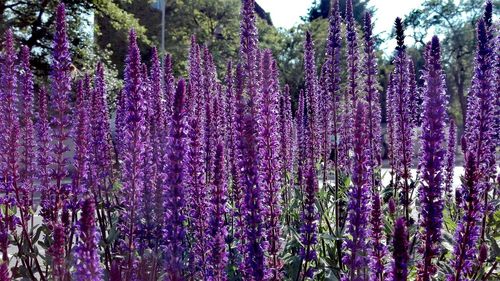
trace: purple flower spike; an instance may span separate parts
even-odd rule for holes
[[[331,106],[332,114],[331,118],[332,134],[334,138],[334,151],[338,152],[339,150],[340,121],[340,113],[339,109],[340,103],[340,99],[341,65],[341,50],[342,46],[341,31],[341,18],[339,8],[339,0],[334,0],[332,4],[331,12],[329,20],[329,28],[326,48],[327,58],[327,62],[326,60],[328,74],[326,77],[327,81],[326,82],[327,90],[326,95],[328,95],[331,100]],[[339,161],[339,157],[338,153],[335,153],[334,158],[335,172],[337,177]]]
[[[393,151],[392,155],[395,163],[397,178],[402,179],[402,194],[401,202],[404,207],[405,217],[408,222],[410,215],[409,211],[410,199],[410,182],[411,174],[410,170],[412,155],[412,144],[413,126],[411,121],[410,106],[410,96],[408,58],[405,50],[404,39],[404,31],[402,19],[397,18],[395,22],[396,30],[396,36],[397,44],[396,51],[397,53],[394,62],[395,68],[393,72],[394,83],[391,95],[392,108],[391,117],[394,141]]]
[[[240,54],[242,69],[242,88],[244,92],[238,93],[237,118],[238,141],[237,145],[238,165],[239,170],[238,183],[241,187],[243,192],[243,198],[242,211],[244,219],[244,227],[243,262],[240,267],[243,278],[253,278],[250,280],[262,280],[265,275],[265,251],[266,247],[262,229],[264,221],[262,217],[262,190],[258,182],[258,164],[257,129],[255,125],[255,120],[259,120],[258,113],[258,106],[260,90],[261,75],[260,71],[261,57],[258,47],[258,37],[254,12],[255,0],[242,0],[240,31]]]
[[[15,68],[15,64],[17,57],[15,50],[14,41],[12,30],[8,29],[5,34],[4,49],[3,55],[0,62],[0,113],[2,114],[0,130],[3,132],[0,137],[0,172],[2,176],[2,183],[0,187],[2,210],[4,214],[3,221],[5,227],[12,225],[16,217],[7,210],[12,207],[20,207],[22,212],[28,195],[26,191],[18,182],[19,178],[19,166],[17,162],[19,145],[19,135],[20,131],[18,113],[17,77]],[[7,253],[9,242],[6,236],[2,237],[2,248],[4,261],[8,262]],[[1,236],[9,234],[6,231]]]
[[[312,266],[312,262],[316,261],[317,255],[315,248],[317,243],[318,227],[318,221],[319,215],[316,206],[316,196],[318,189],[318,184],[314,165],[310,161],[306,161],[302,170],[303,170],[305,174],[304,178],[305,184],[304,191],[303,210],[301,215],[302,223],[300,230],[300,237],[302,245],[300,250],[300,254],[302,261],[303,272],[302,273],[305,277],[313,279],[314,269]]]
[[[167,54],[164,59],[163,69],[164,81],[164,86],[163,93],[165,101],[165,123],[166,121],[165,127],[168,123],[168,121],[171,116],[172,112],[173,100],[175,92],[175,79],[173,73],[173,63],[171,54]]]
[[[395,223],[394,229],[393,244],[393,256],[392,254],[393,262],[391,276],[390,280],[395,281],[406,281],[408,277],[408,266],[409,256],[408,252],[407,231],[406,222],[404,218],[399,218]]]
[[[66,235],[64,227],[62,224],[55,224],[53,232],[53,243],[50,247],[48,251],[52,259],[52,275],[54,280],[66,280],[67,268],[64,257],[65,251],[64,246],[66,242]]]
[[[451,281],[462,280],[469,280],[465,277],[472,273],[476,258],[478,245],[477,245],[480,235],[480,226],[483,209],[483,205],[481,201],[481,196],[484,191],[484,184],[480,183],[480,174],[477,169],[476,161],[473,155],[468,152],[465,159],[465,172],[460,189],[460,193],[463,197],[460,201],[460,207],[464,209],[464,214],[459,223],[456,229],[454,237],[456,243],[454,247],[452,263],[453,273],[448,275],[447,280]],[[468,143],[464,146],[468,147]]]
[[[96,230],[95,219],[95,212],[94,199],[88,196],[83,203],[81,217],[78,226],[78,243],[75,249],[75,263],[76,271],[73,277],[75,281],[95,281],[102,280],[103,276],[102,268],[99,261],[98,244],[99,237]]]
[[[306,149],[311,149],[311,154],[315,157],[313,161],[317,159],[318,154],[321,150],[319,144],[320,144],[318,122],[319,122],[318,87],[318,78],[316,72],[314,45],[311,34],[308,30],[306,33],[306,39],[304,45],[304,68],[305,90],[305,101],[307,105],[307,118],[312,130],[311,138],[312,146]]]
[[[355,20],[353,14],[353,9],[352,0],[346,0],[346,29],[347,51],[347,58],[348,80],[348,96],[350,100],[352,105],[355,105],[359,95],[358,90],[358,77],[359,67],[358,65],[359,61],[359,53],[356,30],[356,25]]]
[[[444,180],[445,184],[445,191],[448,199],[451,203],[453,178],[454,174],[455,160],[456,142],[457,144],[456,135],[456,126],[454,121],[450,118],[449,126],[448,130],[447,147],[445,158],[445,174],[444,172],[445,178]]]
[[[441,234],[443,203],[443,187],[444,158],[446,150],[445,145],[445,131],[446,109],[447,102],[444,75],[441,65],[440,48],[439,39],[435,35],[427,46],[425,68],[423,74],[424,85],[423,90],[423,96],[424,100],[422,118],[422,132],[421,137],[423,154],[420,160],[420,171],[422,178],[422,184],[419,193],[421,207],[420,234],[422,241],[420,251],[423,257],[418,266],[418,273],[420,278],[425,281],[433,279],[436,269],[433,259],[437,257],[439,253],[439,247],[441,239]]]
[[[464,197],[458,198],[464,210],[464,214],[457,227],[455,234],[455,242],[453,265],[454,273],[448,276],[449,280],[463,280],[472,273],[475,263],[478,248],[477,241],[484,233],[484,226],[481,232],[481,222],[486,216],[489,210],[488,206],[484,206],[484,202],[487,202],[490,185],[490,178],[494,177],[495,169],[495,120],[495,111],[493,102],[495,98],[493,82],[494,76],[491,61],[493,54],[492,41],[489,37],[487,23],[481,18],[477,25],[477,36],[478,40],[474,68],[474,74],[468,98],[467,116],[462,146],[465,160],[465,173],[459,193]]]
[[[372,36],[373,27],[370,13],[366,13],[364,20],[364,38],[365,48],[364,71],[366,79],[365,82],[365,91],[366,95],[365,97],[367,104],[367,116],[368,138],[370,149],[370,165],[374,168],[381,166],[381,148],[380,144],[381,140],[381,113],[377,80],[378,73],[377,62],[377,57],[376,57],[374,44]],[[372,182],[374,188],[377,182]]]
[[[372,192],[371,199],[372,208],[371,211],[371,250],[370,254],[371,260],[370,259],[371,275],[370,280],[375,281],[380,281],[385,280],[386,274],[387,273],[385,268],[386,264],[386,257],[388,254],[387,248],[384,242],[385,233],[384,232],[383,216],[381,206],[381,200],[379,194],[376,192]]]
[[[280,200],[281,171],[280,166],[279,151],[278,118],[279,96],[278,72],[276,62],[272,59],[272,54],[270,50],[265,50],[263,60],[263,85],[262,94],[260,102],[259,115],[260,129],[258,134],[259,164],[259,184],[264,192],[263,205],[263,213],[265,217],[266,239],[268,246],[268,260],[267,258],[268,272],[266,273],[268,280],[282,280],[282,275],[281,271],[282,263],[279,256],[281,250],[280,239],[280,217],[281,213]]]
[[[90,121],[91,119],[90,132],[91,137],[90,144],[90,168],[93,180],[92,187],[94,192],[97,191],[103,191],[106,197],[109,192],[109,187],[107,184],[106,179],[111,176],[112,161],[111,156],[111,140],[109,119],[109,115],[106,98],[106,84],[104,74],[104,67],[102,63],[98,63],[94,81],[94,89],[91,98]]]
[[[226,156],[225,155],[223,143],[219,142],[217,146],[215,155],[214,180],[211,191],[210,230],[210,238],[211,240],[208,261],[208,280],[221,281],[227,280],[226,269],[228,261],[225,241],[227,234],[227,228],[225,222],[225,216],[227,212],[227,176],[225,160]]]
[[[84,81],[78,80],[76,87],[76,103],[75,107],[76,113],[76,125],[74,128],[73,135],[75,142],[75,150],[74,161],[75,171],[72,178],[72,191],[75,201],[78,196],[87,192],[88,191],[89,167],[89,125],[89,112],[88,97],[85,96],[86,92],[84,89]]]
[[[187,184],[186,179],[186,156],[188,149],[186,142],[187,125],[185,97],[186,93],[186,86],[185,81],[181,79],[178,83],[173,102],[173,108],[171,120],[168,149],[166,156],[166,163],[167,167],[166,180],[164,190],[165,230],[164,230],[166,262],[165,268],[166,274],[166,280],[183,280],[183,259],[185,248],[185,237],[186,233],[184,225],[186,218],[186,214],[185,189]]]
[[[34,141],[35,133],[33,119],[34,115],[33,108],[34,110],[33,74],[30,68],[30,55],[29,48],[24,46],[21,50],[20,61],[21,59],[19,77],[20,91],[21,117],[20,121],[21,129],[20,133],[21,139],[21,161],[20,177],[22,181],[23,189],[28,195],[25,201],[22,205],[29,209],[32,206],[31,197],[33,191],[33,185],[35,170],[35,139]]]
[[[366,227],[369,221],[370,205],[370,192],[371,188],[370,181],[370,150],[368,142],[368,132],[366,116],[367,114],[366,106],[362,101],[356,102],[356,107],[354,124],[355,126],[353,142],[354,154],[352,173],[352,179],[353,185],[350,190],[349,197],[347,224],[347,231],[348,237],[343,244],[346,251],[343,258],[343,262],[348,266],[349,272],[345,275],[343,279],[348,280],[366,280],[368,271],[369,258],[368,253],[369,246],[368,239],[370,235],[369,231]]]
[[[207,216],[209,210],[207,205],[208,197],[205,160],[205,138],[204,117],[202,113],[206,111],[202,91],[196,91],[190,83],[190,94],[192,105],[187,105],[193,108],[188,118],[189,126],[187,136],[187,141],[189,148],[187,156],[187,165],[186,178],[189,188],[189,199],[188,203],[189,213],[189,217],[191,226],[190,231],[193,235],[193,243],[190,257],[194,266],[193,273],[195,278],[205,279],[207,270],[207,258],[209,249],[207,244],[208,240],[206,236],[208,232],[208,220]]]
[[[69,44],[67,36],[64,4],[59,4],[57,8],[56,17],[56,31],[54,36],[53,51],[53,56],[51,68],[51,103],[53,106],[52,110],[54,115],[51,121],[53,145],[51,149],[54,155],[52,159],[54,168],[52,172],[52,180],[56,183],[54,191],[55,198],[53,203],[55,207],[55,211],[62,209],[63,201],[65,201],[67,196],[65,194],[68,188],[63,182],[68,175],[68,160],[66,154],[69,150],[68,144],[70,139],[71,126],[69,118],[70,109],[69,100],[71,89],[71,75],[70,71],[71,65],[71,59],[69,49]]]
[[[52,203],[53,195],[50,189],[50,170],[49,166],[52,161],[51,156],[49,152],[50,148],[51,137],[49,133],[50,130],[48,117],[47,94],[44,88],[41,88],[38,93],[39,105],[38,109],[36,129],[37,133],[37,154],[36,158],[37,162],[37,177],[40,182],[38,190],[41,194],[41,214],[44,219],[44,222],[49,222],[53,220],[53,208],[55,207]]]
[[[162,239],[163,219],[163,201],[164,167],[164,158],[167,148],[165,141],[167,137],[167,112],[166,99],[164,91],[167,87],[162,88],[162,70],[156,48],[153,48],[151,60],[150,80],[151,80],[151,94],[149,102],[149,107],[150,115],[148,119],[149,123],[149,130],[151,150],[151,162],[150,166],[151,172],[152,195],[154,198],[154,211],[152,220],[155,224],[150,226],[153,228],[152,240],[153,244],[160,244]],[[168,65],[169,59],[165,57],[165,68],[171,68],[172,66]],[[166,73],[172,70],[165,70],[165,75],[173,75]],[[169,78],[165,82],[173,83]],[[171,105],[169,110],[171,111]]]
[[[296,128],[297,132],[298,168],[298,185],[302,193],[304,187],[305,165],[306,157],[305,152],[306,142],[305,123],[306,117],[304,92],[301,90],[299,94],[298,106],[296,114]]]
[[[121,219],[120,226],[123,236],[122,246],[126,260],[124,263],[126,269],[125,274],[128,279],[133,278],[136,264],[134,252],[136,251],[136,238],[138,216],[139,200],[143,187],[143,169],[145,149],[144,139],[146,125],[145,120],[146,116],[145,107],[143,83],[143,72],[141,64],[139,50],[137,44],[135,31],[131,30],[129,36],[129,48],[126,60],[125,77],[125,85],[123,93],[123,125],[122,156],[122,180],[123,184],[122,193],[122,202],[125,206],[123,215]]]

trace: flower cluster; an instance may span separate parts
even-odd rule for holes
[[[71,73],[72,62],[64,4],[57,5],[50,79],[35,79],[31,68],[29,47],[17,47],[13,30],[6,30],[0,58],[0,225],[0,281],[22,280],[166,280],[170,281],[201,280],[383,280],[465,280],[494,278],[496,262],[491,257],[496,248],[490,247],[492,202],[499,197],[493,184],[496,176],[498,73],[498,38],[493,21],[493,4],[487,0],[484,16],[477,22],[477,47],[462,144],[465,172],[456,194],[456,204],[452,201],[456,143],[460,131],[448,113],[448,99],[438,37],[434,36],[425,48],[423,72],[420,78],[406,49],[403,20],[395,19],[397,46],[383,102],[378,80],[377,53],[371,13],[365,14],[359,29],[355,15],[357,1],[347,0],[344,20],[338,0],[332,1],[324,59],[319,68],[312,31],[304,31],[303,84],[299,91],[280,83],[279,63],[272,50],[259,47],[255,0],[241,0],[240,47],[237,60],[227,63],[224,78],[218,72],[219,63],[208,45],[200,45],[192,35],[185,77],[176,77],[174,58],[153,48],[149,60],[143,61],[136,31],[130,30],[122,90],[117,94],[116,109],[111,111],[105,64],[99,61],[90,73]],[[441,237],[452,219],[456,225],[453,252],[445,255]],[[413,138],[419,132],[420,154],[415,153]],[[419,158],[417,178],[412,175],[414,158]],[[382,129],[382,108],[386,109],[387,130]],[[388,164],[382,158],[387,150]]]

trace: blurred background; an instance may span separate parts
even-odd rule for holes
[[[107,67],[106,77],[110,86],[109,101],[112,107],[117,92],[121,87],[128,29],[135,28],[140,42],[143,59],[148,62],[151,48],[156,45],[160,51],[173,54],[176,75],[185,75],[188,50],[191,34],[196,35],[198,42],[207,45],[213,55],[218,68],[219,78],[223,78],[225,65],[229,59],[237,60],[239,41],[239,0],[63,0],[67,8],[70,40],[73,58],[74,75],[81,75],[86,72],[93,72],[96,61],[104,61]],[[415,62],[417,78],[423,65],[422,53],[425,43],[434,34],[439,35],[443,45],[443,58],[452,114],[460,130],[463,125],[467,91],[470,84],[475,43],[474,23],[481,14],[484,0],[353,0],[355,18],[361,26],[364,13],[368,11],[374,14],[379,64],[379,80],[383,113],[385,109],[385,89],[390,71],[395,44],[393,40],[393,22],[396,16],[404,17],[408,49]],[[303,86],[303,43],[305,31],[310,30],[314,36],[318,67],[324,62],[324,49],[328,26],[328,16],[330,8],[330,0],[257,0],[255,11],[257,15],[261,48],[271,48],[280,66],[282,84],[289,84],[295,101],[299,91]],[[54,11],[59,0],[0,0],[0,35],[9,27],[13,29],[19,42],[29,47],[32,54],[32,65],[40,81],[46,79],[49,69],[52,37],[54,25]],[[494,0],[495,14],[498,15],[500,1]],[[345,2],[340,0],[341,11],[345,10]]]

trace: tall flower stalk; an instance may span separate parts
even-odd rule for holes
[[[223,281],[227,280],[226,268],[228,264],[228,260],[225,240],[228,233],[224,218],[227,213],[227,173],[225,160],[226,159],[223,142],[219,141],[216,147],[214,173],[214,182],[211,188],[211,203],[210,212],[209,235],[211,239],[208,261],[208,277],[218,281]]]
[[[419,193],[421,207],[420,234],[422,241],[419,251],[423,254],[423,259],[419,262],[418,269],[419,278],[423,280],[431,280],[436,272],[436,267],[433,260],[438,256],[441,238],[441,230],[443,213],[443,195],[444,187],[443,182],[444,162],[444,158],[446,150],[445,143],[445,132],[446,110],[447,101],[444,76],[441,64],[441,53],[439,39],[435,35],[427,46],[425,58],[426,62],[423,74],[424,83],[423,92],[422,132],[421,137],[423,153],[420,160],[420,173],[422,177],[421,185]]]
[[[255,120],[258,115],[258,107],[261,77],[260,70],[261,55],[258,49],[258,38],[254,10],[255,4],[254,0],[243,0],[241,10],[240,37],[240,54],[242,69],[243,89],[246,97],[240,97],[238,101],[238,115],[239,128],[237,149],[239,158],[238,165],[240,171],[239,182],[244,194],[242,209],[244,220],[244,233],[243,262],[241,266],[241,270],[244,277],[250,280],[260,280],[264,277],[266,270],[264,253],[266,248],[264,243],[262,208],[262,189],[258,182],[258,162],[257,129],[255,125]]]
[[[189,93],[192,104],[187,106],[193,107],[191,113],[188,117],[189,126],[187,135],[189,148],[187,156],[187,180],[189,188],[189,195],[190,200],[188,201],[189,215],[191,230],[193,234],[193,240],[191,254],[191,259],[194,264],[194,274],[200,278],[206,278],[207,270],[207,261],[209,248],[207,244],[209,227],[207,217],[209,210],[207,202],[209,200],[208,191],[209,184],[207,181],[205,159],[207,150],[205,150],[205,126],[203,113],[206,108],[204,102],[204,92],[195,87],[190,85],[191,93]]]
[[[406,281],[408,277],[408,264],[409,260],[407,232],[406,222],[404,218],[401,217],[395,221],[394,231],[393,236],[393,249],[392,258],[393,260],[392,265],[391,276],[390,280],[395,281]]]
[[[340,232],[340,206],[339,202],[340,168],[340,161],[340,157],[345,153],[340,151],[341,147],[339,141],[340,138],[341,118],[339,107],[340,107],[340,100],[341,66],[340,66],[342,42],[341,37],[341,19],[338,0],[333,0],[329,20],[329,26],[326,49],[327,59],[326,63],[328,73],[326,77],[327,81],[325,82],[327,87],[326,93],[331,100],[330,104],[331,110],[331,134],[333,137],[333,160],[335,184],[335,230],[337,234]],[[341,241],[337,241],[337,257],[339,267],[342,267],[341,262]]]
[[[13,230],[15,223],[15,214],[12,213],[12,207],[19,207],[21,212],[21,219],[25,219],[23,213],[27,211],[24,203],[28,194],[19,183],[19,167],[17,162],[19,145],[19,135],[20,131],[17,104],[18,103],[17,84],[17,76],[15,66],[17,58],[12,30],[8,29],[5,35],[4,50],[0,65],[1,79],[0,78],[1,96],[0,112],[2,115],[2,119],[0,128],[3,132],[1,138],[1,159],[0,166],[2,178],[1,183],[1,208],[3,223],[3,227]],[[8,232],[2,234],[0,239],[2,254],[2,260],[8,263],[8,256],[7,249],[10,243],[8,239]]]
[[[173,102],[173,107],[169,135],[169,148],[166,155],[166,164],[168,168],[164,190],[165,229],[164,230],[166,265],[165,263],[166,280],[183,280],[184,272],[184,253],[186,248],[185,241],[186,231],[184,226],[186,219],[186,195],[185,191],[186,187],[186,153],[188,153],[188,147],[186,143],[187,126],[186,105],[186,86],[185,81],[181,79],[178,83]]]
[[[120,227],[123,235],[123,249],[126,259],[124,264],[126,268],[125,273],[125,280],[133,280],[134,278],[136,263],[134,252],[136,251],[136,236],[137,228],[139,200],[143,186],[143,173],[142,166],[144,162],[144,157],[145,149],[144,144],[145,116],[143,84],[143,75],[135,31],[131,30],[129,36],[129,48],[126,61],[125,76],[125,87],[123,93],[124,104],[123,117],[123,138],[122,143],[123,147],[122,156],[122,176],[123,188],[122,201],[126,208]]]
[[[279,95],[278,72],[276,62],[272,59],[272,54],[270,50],[265,50],[263,57],[263,83],[262,94],[259,104],[259,121],[261,125],[258,133],[259,167],[259,184],[264,192],[263,201],[263,214],[265,218],[265,233],[268,246],[267,271],[266,275],[269,280],[282,280],[282,275],[281,271],[282,263],[279,256],[281,250],[280,239],[280,217],[281,213],[280,200],[281,175],[279,153],[278,117],[279,113]]]
[[[309,125],[312,129],[311,137],[312,145],[310,148],[315,159],[318,159],[319,154],[321,151],[320,147],[319,128],[319,106],[318,101],[319,93],[317,71],[316,69],[314,45],[311,32],[307,30],[304,45],[304,61],[305,97],[305,101],[307,105],[306,112]]]
[[[411,141],[413,132],[410,111],[410,97],[408,73],[409,73],[408,58],[405,50],[404,39],[404,31],[402,19],[397,18],[395,22],[396,30],[396,41],[397,39],[396,55],[394,62],[395,68],[393,73],[394,81],[394,86],[392,95],[393,109],[391,120],[393,123],[394,149],[392,154],[396,167],[396,174],[402,181],[401,202],[404,208],[405,218],[408,223],[410,215],[409,205],[410,207],[410,189],[412,149]]]
[[[361,101],[357,101],[356,105],[354,125],[353,146],[354,152],[353,167],[351,172],[353,184],[349,192],[349,200],[347,222],[347,231],[348,237],[344,242],[345,253],[343,259],[349,271],[344,277],[345,280],[364,280],[368,279],[369,250],[368,239],[370,235],[369,230],[365,226],[369,223],[370,203],[370,194],[371,190],[370,171],[371,167],[370,160],[370,149],[368,141],[369,132],[367,126],[367,112],[366,105]]]
[[[495,157],[494,126],[494,110],[492,101],[494,98],[492,80],[492,66],[489,60],[492,55],[492,47],[489,39],[487,25],[484,19],[480,19],[477,25],[477,33],[478,43],[476,53],[473,78],[470,92],[468,96],[468,103],[466,125],[462,148],[465,158],[465,174],[460,193],[463,197],[461,201],[464,209],[464,214],[456,230],[455,235],[456,244],[454,250],[453,266],[454,272],[448,278],[456,281],[466,279],[472,272],[477,252],[477,243],[480,236],[482,217],[485,211],[485,206],[490,178],[494,169]]]
[[[78,243],[75,249],[75,264],[76,270],[73,277],[73,280],[80,281],[89,280],[93,281],[102,280],[103,274],[99,259],[98,246],[98,241],[99,237],[96,230],[95,215],[95,207],[93,198],[88,197],[83,201],[82,208],[82,213],[78,225]]]
[[[23,206],[29,209],[33,207],[33,199],[35,172],[35,145],[34,112],[34,97],[33,74],[30,67],[30,53],[28,47],[22,46],[20,54],[19,85],[19,98],[21,111],[20,126],[21,145],[20,175],[21,183],[26,193],[26,197]],[[26,220],[29,220],[30,215],[26,213],[27,217]]]
[[[69,173],[68,160],[66,154],[69,150],[68,144],[70,140],[71,125],[69,118],[70,108],[69,101],[69,97],[71,89],[71,77],[70,68],[72,63],[69,51],[69,44],[67,36],[64,4],[58,4],[56,15],[56,31],[54,36],[53,51],[53,58],[51,68],[51,104],[54,115],[51,121],[53,143],[51,149],[53,154],[52,163],[54,167],[52,173],[52,179],[54,183],[54,187],[51,191],[53,198],[52,203],[55,209],[52,215],[53,222],[57,224],[58,218],[58,212],[62,209],[67,197],[66,193],[69,191],[69,187],[63,182]],[[62,235],[62,232],[58,234]]]
[[[367,117],[368,139],[370,150],[370,164],[373,169],[377,169],[381,164],[381,148],[380,144],[381,140],[381,113],[378,88],[377,77],[378,73],[375,50],[372,35],[373,27],[370,13],[366,13],[364,19],[364,49],[365,57],[364,61],[365,85],[364,91],[367,104]],[[379,177],[375,175],[375,171],[373,171],[371,179],[372,187],[377,188]]]

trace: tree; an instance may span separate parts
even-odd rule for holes
[[[93,42],[93,30],[92,19],[94,15],[100,15],[108,18],[121,31],[125,31],[131,28],[135,28],[141,40],[149,42],[148,38],[144,36],[145,27],[141,26],[133,15],[122,10],[112,0],[102,0],[80,1],[64,0],[60,1],[52,0],[30,0],[20,1],[9,0],[0,2],[0,35],[9,27],[13,30],[19,43],[28,47],[31,52],[31,65],[38,76],[46,76],[49,70],[49,54],[51,53],[55,15],[55,8],[59,2],[64,2],[66,6],[69,35],[69,41],[71,46],[74,68],[82,70],[91,61],[106,59],[107,53],[96,49],[98,47]]]
[[[303,21],[308,22],[312,22],[317,19],[327,19],[331,8],[331,0],[314,0],[313,4],[309,9],[308,14],[302,18]],[[370,0],[353,0],[353,12],[355,20],[361,25],[363,24],[363,18],[366,11],[373,12],[373,8],[368,6]],[[344,18],[345,15],[346,1],[340,1],[339,6],[341,14]]]
[[[452,114],[459,120],[458,124],[462,126],[465,122],[466,103],[466,91],[469,87],[472,74],[472,66],[475,47],[476,43],[475,32],[475,23],[480,16],[483,10],[484,0],[466,0],[458,2],[451,0],[444,1],[436,0],[426,0],[419,8],[412,11],[404,21],[410,32],[408,33],[416,42],[418,48],[423,49],[426,40],[433,34],[439,34],[442,42],[442,54],[446,77],[447,87],[451,97]],[[499,5],[499,1],[495,1],[494,5],[498,13]]]

